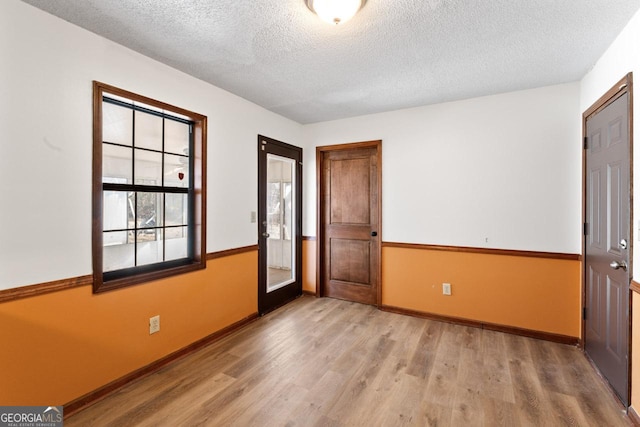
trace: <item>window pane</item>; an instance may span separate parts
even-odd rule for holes
[[[103,230],[123,230],[128,228],[128,196],[127,192],[113,191],[103,191]]]
[[[293,211],[292,200],[293,195],[292,192],[292,182],[283,182],[283,205],[281,209],[283,212],[283,240],[291,240],[293,231],[292,224],[292,215]],[[293,165],[291,165],[291,169],[293,169]]]
[[[160,117],[139,111],[135,111],[135,146],[141,148],[146,148],[159,151],[162,151],[162,125],[163,119]]]
[[[189,183],[189,166],[187,157],[165,154],[165,180],[164,185],[170,187],[188,187]]]
[[[165,119],[165,146],[164,151],[176,154],[189,155],[189,125],[169,119]]]
[[[128,192],[127,199],[127,221],[128,229],[135,229],[135,220],[136,198],[136,192]]]
[[[105,102],[103,102],[102,106],[103,124],[102,122],[103,137],[103,141],[125,145],[132,145],[133,116],[133,112],[131,109],[122,107]]]
[[[100,130],[93,140],[93,162],[101,172],[93,176],[92,193],[99,203],[93,203],[93,240],[105,243],[94,248],[94,257],[103,260],[93,268],[96,275],[94,286],[95,293],[144,281],[152,277],[162,277],[206,267],[206,254],[199,242],[204,242],[206,214],[203,192],[194,190],[205,185],[202,179],[206,175],[205,162],[199,161],[206,150],[207,134],[207,117],[197,114],[99,83],[94,81],[93,112],[94,128]],[[194,211],[194,205],[203,208]]]
[[[152,229],[150,230],[142,230],[137,232],[138,239],[137,246],[137,265],[143,265],[155,263],[163,261],[163,250],[162,229]]]
[[[174,227],[165,229],[166,237],[166,261],[178,259],[186,258],[188,254],[187,248],[188,246],[187,231],[187,227]]]
[[[188,211],[188,199],[186,194],[175,194],[167,193],[165,196],[165,226],[183,225],[187,225]]]
[[[111,183],[132,184],[132,148],[122,147],[106,144],[102,144],[103,154],[103,169],[102,173],[103,177],[103,183]]]
[[[268,154],[267,176],[270,181],[267,185],[267,205],[269,237],[267,241],[267,292],[271,292],[282,287],[295,280],[295,243],[292,239],[294,231],[292,227],[292,218],[295,218],[295,207],[294,194],[295,182],[293,178],[295,174],[295,160]]]
[[[122,231],[118,232],[103,232],[103,270],[104,272],[133,267],[135,262],[134,253],[134,249],[133,232]]]
[[[162,211],[163,203],[162,199],[163,195],[162,193],[153,193],[137,192],[137,216],[138,228],[149,228],[163,225],[163,216]]]
[[[281,230],[282,226],[281,221],[281,203],[280,182],[269,182],[267,185],[267,231],[270,239],[281,239]]]
[[[151,185],[162,186],[162,154],[143,150],[135,149],[135,184],[144,185]]]

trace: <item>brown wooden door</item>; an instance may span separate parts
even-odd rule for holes
[[[319,174],[319,211],[320,295],[374,305],[380,305],[380,256],[381,238],[380,234],[381,172],[381,141],[368,142],[318,148]]]
[[[630,183],[629,94],[623,93],[586,119],[586,195],[585,280],[585,351],[621,399],[625,406],[629,405],[628,387],[629,369],[629,304],[631,228],[630,223]]]

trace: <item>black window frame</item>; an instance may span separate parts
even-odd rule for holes
[[[125,287],[206,268],[206,141],[207,117],[203,115],[177,107],[100,82],[93,81],[93,219],[92,223],[93,291],[97,293]],[[103,183],[103,148],[105,144],[118,146],[118,144],[103,140],[102,106],[104,101],[113,104],[137,111],[188,124],[190,128],[189,157],[189,187],[176,187],[161,185],[145,185],[139,184]],[[123,191],[139,193],[187,194],[189,217],[187,223],[188,244],[187,257],[182,259],[166,261],[105,272],[103,270],[103,191]],[[163,222],[163,226],[145,227],[146,231],[171,228]],[[134,221],[134,228],[126,231],[132,231],[136,241],[138,233],[138,222]],[[132,157],[133,169],[135,163]]]

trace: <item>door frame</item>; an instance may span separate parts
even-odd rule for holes
[[[322,226],[324,218],[324,211],[323,206],[325,202],[323,195],[324,186],[323,184],[322,173],[324,165],[324,153],[335,151],[350,150],[364,148],[376,148],[377,156],[377,171],[378,189],[377,193],[378,199],[377,214],[379,220],[377,246],[374,250],[377,252],[378,260],[378,268],[376,272],[378,284],[376,302],[376,307],[380,307],[382,303],[382,210],[382,140],[367,141],[324,146],[320,146],[316,147],[316,234],[317,238],[316,259],[316,297],[324,297],[324,266],[325,262]]]
[[[628,338],[628,380],[627,401],[631,404],[632,346],[633,294],[633,259],[634,237],[633,184],[633,76],[630,72],[615,84],[582,114],[582,231],[581,282],[582,291],[581,318],[581,337],[580,346],[586,357],[586,323],[585,314],[587,298],[586,291],[586,247],[585,228],[587,205],[586,183],[587,177],[586,163],[587,153],[584,142],[587,137],[587,119],[605,108],[620,97],[627,93],[629,97],[628,117],[629,151],[629,188],[630,206],[629,219],[630,223],[629,248],[629,266],[630,276],[629,291]],[[619,401],[617,396],[607,381],[602,377],[612,394]],[[587,357],[590,363],[597,369],[591,360]],[[640,292],[640,283],[637,288]]]
[[[302,161],[303,149],[262,135],[258,135],[258,208],[257,217],[258,259],[258,313],[263,315],[283,305],[302,295],[302,229],[303,205],[302,201],[303,193],[303,178]],[[262,203],[266,198],[266,186],[261,185],[261,177],[266,177],[268,163],[261,160],[263,150],[263,141],[280,149],[296,151],[299,155],[299,159],[295,159],[296,189],[295,199],[296,217],[293,221],[297,225],[294,240],[296,250],[295,257],[295,282],[280,289],[285,289],[295,284],[294,290],[284,291],[289,296],[279,304],[266,310],[262,309],[267,299],[266,286],[263,292],[262,285],[266,285],[268,279],[267,274],[267,238],[263,238],[263,226],[262,221],[266,219],[266,212]]]

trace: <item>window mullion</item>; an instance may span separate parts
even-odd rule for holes
[[[133,217],[134,221],[133,226],[133,233],[134,255],[134,267],[138,267],[138,235],[137,231],[138,217],[138,191],[134,191],[134,213]],[[135,189],[136,181],[136,170],[135,166],[136,162],[136,139],[135,135],[136,117],[135,111],[133,108],[131,114],[133,115],[132,124],[133,122],[132,137],[132,185]]]
[[[166,193],[163,193],[162,202],[162,227],[163,225],[162,234],[162,260],[166,262],[166,229],[163,227],[166,227]],[[165,187],[164,183],[165,175],[165,127],[166,129],[165,122],[166,120],[163,116],[162,125],[162,140],[161,179],[161,183],[163,188]]]
[[[103,191],[135,191],[157,193],[189,194],[190,192],[189,188],[179,187],[166,187],[143,185],[135,185],[112,183],[103,183]]]
[[[194,131],[193,126],[191,123],[189,126],[189,161],[188,159],[190,181],[188,186],[189,188],[189,195],[187,199],[187,231],[188,251],[188,255],[191,259],[194,255],[195,228],[193,225],[195,222],[195,207],[193,191],[195,187],[194,160],[195,143],[194,142]]]
[[[138,191],[133,192],[134,198],[134,213],[133,234],[134,240],[133,238],[134,244],[134,266],[138,266],[138,235],[137,231],[138,217]]]

